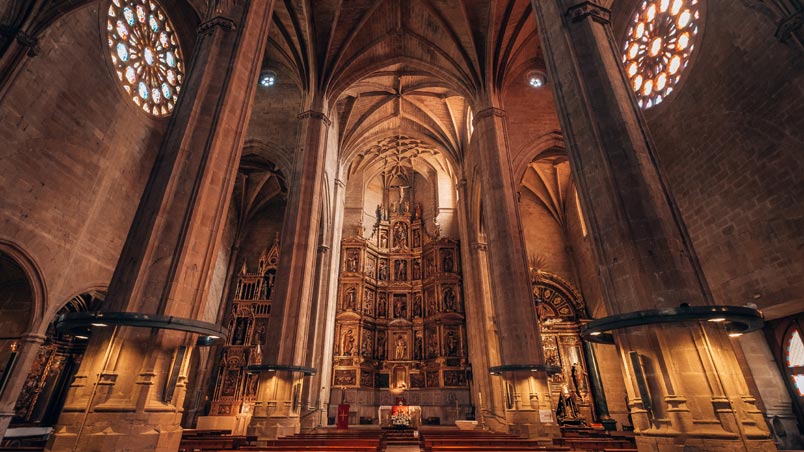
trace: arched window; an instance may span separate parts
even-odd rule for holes
[[[793,385],[797,391],[799,396],[804,396],[804,343],[798,329],[794,327],[785,341],[784,350],[785,363],[788,369],[788,373],[793,381]]]
[[[107,38],[114,70],[124,89],[138,106],[148,113],[158,117],[169,115],[175,105],[184,78],[184,63],[178,39],[170,20],[161,5],[153,0],[111,0],[107,15]]]
[[[639,106],[646,109],[658,104],[675,89],[695,47],[699,30],[700,8],[698,0],[653,0],[643,2],[634,14],[629,27],[623,48],[622,60],[632,88],[636,94]]]

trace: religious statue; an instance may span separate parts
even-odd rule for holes
[[[407,281],[407,262],[403,260],[396,260],[395,263],[395,279],[398,281]]]
[[[361,347],[361,355],[365,357],[371,357],[372,352],[371,339],[370,335],[368,333],[364,333],[364,334]]]
[[[414,259],[412,265],[412,279],[415,280],[421,279],[421,263],[420,259]]]
[[[388,269],[388,261],[385,259],[381,259],[379,263],[378,278],[380,280],[387,280],[389,275],[388,274],[389,270]]]
[[[342,355],[349,356],[353,354],[355,342],[355,339],[353,335],[352,329],[349,329],[344,335],[343,340],[342,351],[343,349]]]
[[[385,317],[386,315],[387,299],[387,295],[384,293],[380,293],[377,308],[377,316],[380,317]]]
[[[355,310],[356,294],[355,288],[351,287],[351,288],[347,289],[345,296],[344,303],[344,310]]]
[[[379,224],[382,220],[382,206],[381,204],[377,204],[376,211],[375,210],[376,220],[376,224]]]
[[[366,289],[364,297],[364,308],[363,310],[365,314],[372,314],[374,301],[374,292],[370,290]]]
[[[437,339],[435,333],[431,331],[428,335],[427,348],[427,354],[428,358],[435,358],[438,354],[438,348]]]
[[[396,214],[397,212],[397,203],[392,201],[390,209],[392,214]]]
[[[347,260],[347,271],[350,272],[357,272],[358,270],[359,261],[359,257],[357,252],[350,252],[348,257]]]
[[[376,355],[379,360],[384,360],[386,356],[386,352],[385,348],[386,344],[386,337],[385,333],[379,333],[377,339],[377,346]]]
[[[264,322],[260,322],[255,332],[254,339],[254,344],[265,345],[266,337],[266,326]]]
[[[394,225],[393,234],[394,239],[393,246],[395,248],[407,248],[407,224],[399,222]]]
[[[422,294],[418,293],[414,295],[413,308],[413,316],[416,317],[422,317]]]
[[[454,331],[449,331],[446,336],[446,351],[448,356],[457,356],[458,352],[458,342],[457,337]]]
[[[372,278],[376,277],[375,276],[375,261],[373,258],[369,258],[366,262],[365,274]]]
[[[234,345],[243,345],[245,340],[246,332],[248,321],[246,318],[237,318],[232,343]]]
[[[384,229],[380,234],[380,247],[383,248],[387,248],[388,243],[387,242],[387,233]]]
[[[422,207],[421,203],[416,203],[415,209],[413,217],[415,219],[421,219],[422,217]]]
[[[421,232],[418,228],[413,231],[413,248],[417,248],[421,247]]]
[[[427,297],[429,298],[428,309],[428,315],[433,315],[437,313],[438,311],[437,306],[437,302],[435,298],[436,297]]]
[[[443,303],[445,311],[455,311],[455,294],[452,288],[449,287],[444,290],[443,297]]]
[[[417,335],[414,340],[414,359],[417,360],[422,360],[423,345],[422,343],[423,341],[421,336]]]
[[[576,362],[574,362],[571,367],[571,376],[574,386],[574,391],[576,395],[580,398],[582,398],[580,390],[585,390],[584,377],[586,373],[580,365]]]
[[[394,318],[407,318],[407,310],[406,301],[404,296],[395,296],[394,303]]]
[[[443,272],[447,272],[448,273],[453,272],[453,258],[452,253],[451,251],[447,251],[443,253],[442,260],[442,266]]]
[[[395,348],[395,360],[404,360],[406,356],[407,348],[407,344],[402,335],[398,335]]]
[[[435,262],[433,258],[429,257],[427,260],[425,277],[429,277],[431,275],[435,273]]]

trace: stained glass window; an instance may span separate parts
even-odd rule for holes
[[[653,0],[642,2],[632,18],[623,49],[622,59],[630,84],[636,94],[640,108],[646,109],[658,104],[675,89],[695,47],[699,29],[700,13],[698,0]]]
[[[804,396],[804,343],[798,329],[793,329],[786,342],[785,347],[785,359],[789,372],[799,396]]]
[[[173,110],[184,78],[184,62],[176,33],[166,13],[159,3],[153,0],[111,0],[107,15],[107,32],[108,44],[114,69],[125,91],[129,94],[136,105],[154,116],[166,116]]]

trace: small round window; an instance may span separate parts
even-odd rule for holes
[[[184,62],[176,33],[166,13],[160,4],[153,0],[111,0],[107,15],[107,35],[111,58],[118,79],[135,104],[148,113],[158,117],[166,116],[171,113],[175,105],[184,77]]]
[[[644,109],[657,105],[676,88],[683,72],[689,63],[690,57],[694,49],[699,31],[700,11],[698,0],[653,0],[642,2],[632,18],[623,48],[622,60],[632,88],[636,94],[639,106]]]

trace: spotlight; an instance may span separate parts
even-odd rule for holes
[[[75,335],[74,338],[81,340],[88,340],[88,336],[80,335]]]
[[[708,319],[709,322],[718,323],[723,322],[727,319],[720,317],[718,318],[716,318]]]
[[[104,323],[91,323],[92,326],[97,327],[107,327],[108,325]]]
[[[263,87],[270,87],[274,85],[277,77],[275,72],[270,70],[263,70],[260,74],[259,80],[259,84]]]
[[[546,74],[542,71],[538,70],[534,70],[527,73],[527,80],[529,85],[534,88],[541,88],[546,85]]]
[[[597,331],[593,332],[592,333],[591,331],[590,336],[598,336],[602,334],[601,332]]]

